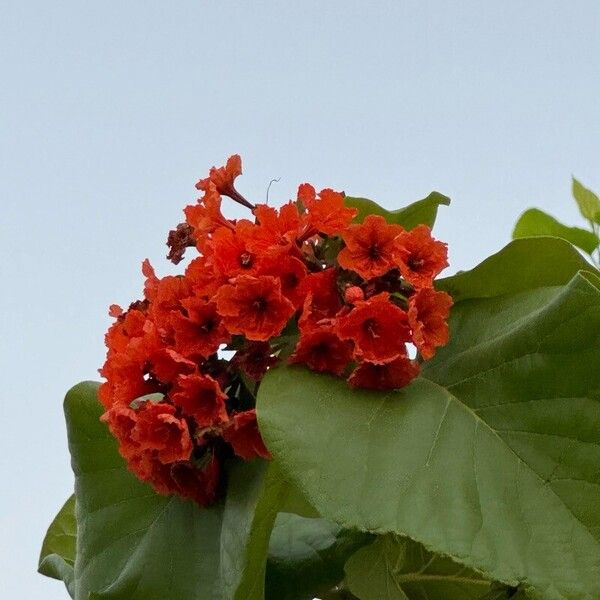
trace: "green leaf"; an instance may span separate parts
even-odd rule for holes
[[[117,450],[115,441],[99,418],[102,411],[96,397],[97,384],[87,382],[75,386],[65,398],[65,410],[73,470],[76,476],[77,550],[74,573],[75,600],[162,600],[169,598],[200,600],[206,598],[257,600],[263,598],[264,574],[269,536],[284,490],[284,483],[278,472],[261,461],[234,464],[229,472],[228,493],[225,502],[207,509],[180,498],[157,495],[150,487],[138,481],[127,469]]]
[[[513,238],[519,238],[543,236],[552,236],[564,239],[586,252],[590,254],[597,248],[600,243],[598,236],[592,232],[578,227],[570,227],[561,223],[546,213],[536,208],[532,208],[524,212],[517,222],[513,234]]]
[[[432,228],[436,219],[438,207],[441,205],[449,205],[451,199],[435,191],[425,198],[402,208],[392,211],[388,211],[373,201],[365,198],[349,197],[345,197],[345,205],[358,209],[358,213],[355,219],[358,222],[362,222],[367,215],[372,214],[383,216],[388,223],[399,224],[407,230],[410,230],[420,224],[425,224]]]
[[[452,295],[455,303],[470,298],[486,298],[508,294],[514,294],[541,287],[561,286],[568,283],[577,271],[594,268],[568,243],[560,239],[552,238],[525,238],[512,241],[504,249],[486,259],[472,270],[441,279],[436,282],[438,288],[446,291]]]
[[[572,192],[581,213],[583,217],[592,222],[600,223],[600,198],[592,191],[583,186],[578,180],[573,177],[572,182]]]
[[[77,525],[75,517],[75,497],[71,496],[65,503],[50,525],[43,542],[38,565],[38,572],[49,577],[63,581],[71,597],[74,598],[74,570],[76,547]]]
[[[565,241],[542,238],[516,241],[475,269],[445,281],[445,287],[457,293],[451,320],[451,342],[424,368],[424,377],[398,392],[382,393],[349,389],[345,381],[296,367],[276,368],[263,379],[258,399],[259,424],[267,444],[285,473],[323,516],[346,527],[407,536],[497,581],[531,589],[532,598],[571,599],[600,597],[600,296],[597,275],[576,273],[583,260]],[[541,266],[545,258],[551,264],[534,272],[528,262]]]
[[[348,561],[345,567],[347,584],[351,592],[361,600],[478,600],[485,598],[509,599],[514,590],[505,586],[500,587],[476,572],[466,568],[446,557],[439,556],[427,551],[423,546],[408,539],[390,535],[378,537],[375,542],[358,550]]]
[[[370,541],[371,536],[360,532],[343,530],[340,526],[323,519],[303,518],[295,514],[280,513],[276,520],[270,542],[266,582],[266,600],[310,600],[338,584],[344,578],[344,562],[356,549]]]

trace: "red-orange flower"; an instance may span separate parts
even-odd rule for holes
[[[221,389],[217,381],[208,375],[196,374],[179,376],[170,396],[174,404],[182,409],[186,415],[192,417],[200,427],[210,427],[226,421],[228,417],[225,402],[227,397]]]
[[[310,328],[301,331],[300,339],[293,353],[289,359],[289,364],[305,364],[311,369],[318,372],[329,372],[340,376],[351,359],[353,347],[352,342],[340,339],[336,334],[331,326]]]
[[[208,244],[211,258],[218,272],[230,278],[243,274],[255,274],[264,258],[252,250],[247,242],[254,225],[247,220],[237,222],[235,231],[223,227],[216,230],[211,240]]]
[[[204,247],[209,235],[219,227],[232,227],[231,223],[225,219],[221,211],[221,197],[216,187],[213,183],[208,183],[204,196],[194,205],[188,205],[184,210],[187,224],[192,228],[199,251],[203,251]]]
[[[236,455],[246,460],[250,460],[258,457],[266,459],[270,459],[271,455],[265,446],[259,431],[256,418],[256,411],[253,409],[235,414],[223,430],[223,439],[231,444]]]
[[[434,278],[448,265],[447,258],[447,245],[433,238],[429,227],[425,225],[420,225],[411,230],[400,234],[395,241],[395,247],[394,258],[404,279],[416,287],[431,287]]]
[[[377,364],[389,362],[404,354],[406,350],[405,343],[410,341],[410,329],[408,325],[408,317],[405,311],[390,301],[388,293],[381,293],[365,301],[359,301],[350,312],[338,318],[337,333],[341,339],[354,341],[355,347],[355,356]]]
[[[168,493],[176,493],[184,497],[190,498],[202,506],[211,504],[217,499],[221,478],[221,466],[219,457],[215,453],[210,453],[203,462],[203,467],[199,468],[190,462],[181,462],[171,465],[168,474]]]
[[[299,187],[298,194],[298,198],[306,208],[307,211],[305,217],[307,223],[316,233],[319,232],[330,235],[334,235],[343,232],[347,228],[358,211],[344,205],[344,195],[331,189],[325,189],[320,192],[318,198],[313,187],[309,184],[303,184]]]
[[[212,167],[209,172],[209,177],[199,180],[196,184],[196,188],[204,191],[208,190],[211,183],[214,185],[219,194],[228,195],[233,188],[235,179],[242,173],[242,168],[241,157],[236,154],[229,157],[224,167]]]
[[[236,278],[234,283],[222,286],[216,296],[218,312],[223,316],[225,325],[232,334],[241,334],[246,336],[249,340],[266,341],[280,333],[283,329],[295,310],[293,304],[282,294],[280,280],[274,277],[263,275],[256,277],[243,275]]]
[[[171,383],[175,381],[180,374],[190,374],[196,370],[196,364],[192,361],[187,359],[172,348],[162,348],[150,355],[150,371],[154,377],[163,383]]]
[[[270,367],[278,362],[278,358],[273,355],[273,350],[268,342],[250,342],[237,351],[232,359],[232,364],[238,367],[254,381],[260,381]]]
[[[361,362],[351,374],[348,380],[349,384],[353,387],[378,390],[399,389],[409,384],[419,374],[419,365],[405,356],[401,356],[390,362],[383,364],[376,364],[365,361]]]
[[[307,269],[304,263],[299,259],[289,255],[283,255],[277,259],[269,260],[259,273],[266,275],[271,275],[279,278],[281,282],[281,288],[282,292],[294,305],[297,308],[301,306],[303,302],[303,295],[301,285],[307,274]]]
[[[452,303],[452,299],[447,293],[427,288],[419,291],[410,298],[408,314],[409,322],[413,331],[413,340],[424,359],[430,359],[434,354],[436,348],[447,344],[449,335],[447,320]]]
[[[304,299],[305,307],[300,320],[301,324],[308,321],[316,323],[321,320],[333,317],[341,309],[341,304],[336,284],[337,280],[337,273],[335,268],[328,268],[315,273],[310,273],[301,283],[299,287],[299,294]]]
[[[185,278],[189,283],[192,293],[197,296],[210,297],[216,293],[220,286],[227,282],[227,278],[226,274],[219,273],[213,266],[212,260],[204,256],[200,256],[193,259],[188,265],[185,271]]]
[[[356,272],[364,279],[369,279],[383,275],[395,266],[394,259],[394,240],[404,230],[399,225],[389,224],[380,215],[368,215],[361,224],[350,225],[342,236],[346,246],[338,255],[338,262],[341,267]]]
[[[142,451],[153,451],[163,464],[186,460],[190,457],[193,447],[188,427],[185,420],[175,417],[176,408],[169,404],[146,401],[137,412],[137,423],[132,433],[132,439],[138,443]]]
[[[299,234],[302,224],[297,205],[291,202],[288,202],[277,210],[267,205],[257,205],[254,210],[258,225],[253,231],[249,243],[254,251],[265,253],[281,247],[288,247],[294,243]]]
[[[187,312],[187,317],[180,313],[174,315],[172,325],[174,330],[175,344],[180,354],[186,357],[200,357],[207,358],[216,352],[221,344],[227,343],[231,338],[223,324],[214,302],[208,302],[198,297],[191,297],[181,301],[183,309]]]

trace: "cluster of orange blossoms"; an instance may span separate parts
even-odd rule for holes
[[[358,211],[345,205],[345,195],[326,188],[319,193],[309,184],[300,185],[296,202],[289,202],[277,210],[267,205],[252,205],[234,188],[234,181],[241,172],[241,158],[235,155],[195,186],[204,193],[197,203],[184,208],[186,220],[169,234],[170,259],[177,264],[189,246],[199,251],[181,275],[158,278],[148,261],[144,261],[145,299],[135,302],[125,311],[113,304],[110,314],[117,319],[106,334],[107,359],[100,372],[106,379],[99,394],[106,411],[103,417],[119,442],[120,451],[132,471],[162,494],[180,494],[206,506],[218,498],[223,460],[234,455],[246,460],[257,457],[270,458],[256,425],[255,394],[266,371],[279,361],[301,364],[313,370],[346,377],[351,386],[374,389],[396,389],[406,385],[419,373],[419,362],[408,357],[407,344],[415,345],[422,359],[428,359],[448,338],[447,318],[452,300],[447,294],[433,289],[433,280],[447,264],[447,246],[432,238],[429,227],[422,225],[408,231],[373,214],[360,223],[352,223]],[[251,209],[255,220],[229,220],[220,212],[223,195]],[[229,361],[218,350],[235,352]]]

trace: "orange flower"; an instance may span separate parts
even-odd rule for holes
[[[341,340],[335,333],[332,327],[326,327],[312,328],[301,331],[300,339],[288,362],[292,364],[305,364],[311,369],[318,372],[328,372],[338,375],[342,373],[352,357],[352,342]]]
[[[131,436],[139,445],[142,451],[153,451],[161,462],[165,464],[189,459],[192,451],[192,442],[186,422],[174,416],[176,411],[172,405],[147,401],[142,406],[137,413],[137,423]]]
[[[191,296],[192,292],[190,283],[186,278],[179,276],[167,276],[158,280],[153,291],[151,302],[148,311],[150,317],[165,336],[172,336],[172,327],[171,325],[173,313],[180,313],[182,308],[181,301]]]
[[[223,439],[231,444],[236,455],[246,460],[250,460],[258,457],[266,459],[270,459],[271,455],[265,446],[259,431],[256,418],[256,411],[253,409],[235,414],[223,430]]]
[[[436,348],[445,345],[448,341],[449,334],[447,320],[452,303],[452,299],[447,293],[427,288],[419,291],[410,298],[408,314],[409,322],[413,331],[413,340],[424,359],[429,359],[433,357]]]
[[[297,205],[291,202],[280,207],[279,211],[267,205],[257,205],[254,211],[258,224],[258,226],[254,228],[250,242],[254,251],[264,253],[280,247],[288,248],[293,244],[299,235],[302,224]]]
[[[331,189],[325,189],[320,192],[318,200],[314,188],[309,184],[303,184],[299,187],[298,194],[298,199],[305,207],[307,211],[305,217],[306,221],[315,233],[320,232],[329,235],[334,235],[342,233],[348,226],[357,213],[356,209],[351,208],[344,206],[344,195]]]
[[[186,218],[186,223],[192,228],[198,249],[202,252],[209,236],[219,227],[231,227],[231,223],[222,215],[221,208],[221,197],[213,183],[209,183],[203,198],[199,199],[197,204],[193,205],[188,205],[184,210]]]
[[[248,342],[242,349],[238,350],[232,359],[232,364],[238,367],[249,377],[255,381],[260,381],[270,367],[278,362],[277,357],[273,355],[273,350],[268,342]]]
[[[211,297],[217,292],[221,285],[227,282],[227,275],[219,272],[213,267],[212,256],[210,259],[205,256],[200,256],[193,259],[188,265],[185,271],[185,279],[187,280],[194,295],[206,297]]]
[[[207,191],[212,183],[220,194],[227,195],[233,188],[235,179],[242,174],[242,166],[241,157],[236,154],[229,157],[224,167],[212,167],[209,172],[209,177],[204,179],[199,180],[196,184],[196,188],[200,190]]]
[[[448,265],[447,258],[447,245],[432,238],[430,228],[425,225],[420,225],[409,231],[401,233],[395,240],[395,246],[394,259],[399,267],[402,277],[417,288],[424,287],[431,287],[434,278]]]
[[[406,353],[405,343],[411,340],[407,313],[389,300],[389,293],[381,293],[367,300],[357,302],[350,312],[338,318],[337,327],[337,333],[341,339],[355,341],[355,356],[377,364],[390,362]]]
[[[207,253],[210,257],[218,273],[230,278],[243,274],[255,274],[258,270],[260,263],[266,261],[265,257],[258,254],[250,248],[249,239],[254,225],[246,220],[237,222],[234,231],[223,227],[216,230],[212,237],[211,241],[207,243]]]
[[[116,437],[119,442],[119,451],[124,458],[129,458],[140,452],[140,444],[132,438],[132,433],[137,423],[137,413],[132,409],[127,406],[115,405],[107,412],[102,415],[101,420],[107,423],[112,434]]]
[[[216,352],[221,344],[228,343],[231,337],[223,325],[214,302],[208,302],[198,297],[192,297],[182,301],[182,305],[188,316],[175,313],[172,323],[174,331],[175,344],[180,354],[189,358],[198,357],[207,358]]]
[[[298,308],[303,304],[303,296],[301,288],[301,284],[307,275],[307,269],[305,265],[301,260],[289,255],[284,255],[276,259],[269,261],[265,267],[261,269],[260,273],[266,275],[271,275],[279,278],[281,282],[281,289],[283,294]]]
[[[219,457],[215,453],[210,453],[204,457],[208,460],[201,469],[190,462],[181,462],[173,464],[169,469],[167,483],[168,489],[168,493],[175,493],[187,498],[190,498],[201,506],[206,506],[212,504],[217,498],[219,487],[221,480],[221,465]],[[155,479],[152,484],[156,485]]]
[[[404,229],[398,225],[389,224],[380,215],[368,215],[362,224],[350,225],[342,236],[346,246],[338,255],[338,262],[341,267],[356,272],[364,279],[369,279],[383,275],[395,266],[393,254],[395,249],[394,240]]]
[[[222,286],[216,296],[217,307],[218,311],[224,318],[225,325],[232,334],[241,334],[254,341],[266,341],[281,332],[294,312],[294,306],[281,292],[281,283],[276,277],[263,275],[256,277],[241,275],[235,279],[235,283]]]
[[[228,417],[225,402],[227,397],[222,391],[217,381],[208,375],[196,374],[179,376],[170,395],[171,399],[175,405],[181,408],[187,416],[193,417],[199,427],[210,427],[226,421]]]
[[[300,326],[307,322],[315,323],[323,319],[327,319],[333,317],[341,309],[341,304],[336,284],[337,280],[337,273],[335,268],[329,268],[318,272],[309,274],[301,283],[299,287],[299,294],[304,300],[304,309],[300,318]]]
[[[353,387],[378,390],[399,389],[409,384],[419,374],[419,365],[405,356],[400,356],[391,362],[384,364],[376,364],[365,361],[360,363],[352,373],[348,380],[349,384]]]
[[[211,184],[214,185],[219,194],[227,196],[250,209],[254,209],[254,206],[249,202],[235,189],[234,184],[235,180],[242,172],[242,165],[240,156],[236,154],[229,157],[224,167],[212,167],[209,173],[209,177],[198,181],[195,188],[205,191],[209,189]]]

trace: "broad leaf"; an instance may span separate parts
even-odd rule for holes
[[[348,561],[345,567],[347,584],[351,592],[361,600],[478,600],[485,598],[509,599],[514,595],[515,590],[495,584],[476,572],[468,569],[446,557],[439,556],[427,551],[423,546],[408,539],[390,535],[380,537],[373,543],[358,550]]]
[[[571,243],[590,255],[600,244],[599,236],[588,230],[576,227],[570,227],[561,223],[546,213],[536,208],[532,208],[524,212],[517,222],[513,234],[513,238],[521,238],[543,236],[552,236],[561,238]]]
[[[437,192],[432,192],[429,196],[405,207],[390,212],[373,201],[365,198],[349,197],[345,198],[345,205],[358,209],[358,213],[355,219],[358,222],[362,222],[367,215],[372,214],[383,216],[387,222],[398,224],[408,230],[413,228],[420,224],[425,224],[433,228],[436,218],[439,205],[449,205],[451,200],[447,197]]]
[[[343,530],[340,526],[323,519],[309,519],[288,513],[280,513],[277,518],[270,542],[266,582],[266,600],[310,600],[332,588],[344,578],[344,562],[359,547],[369,542],[371,536],[360,532]]]
[[[600,223],[600,198],[592,191],[583,186],[578,180],[573,177],[572,182],[572,192],[581,213],[583,217],[592,222]]]
[[[578,271],[593,268],[571,245],[559,238],[527,238],[514,240],[499,252],[486,259],[472,270],[439,280],[436,286],[451,294],[455,303],[470,298],[489,298],[509,294],[515,294],[534,289],[565,285]]]
[[[346,527],[407,536],[491,578],[513,586],[522,583],[534,598],[571,599],[600,597],[600,292],[596,275],[576,273],[585,262],[570,245],[558,239],[518,240],[474,270],[443,282],[457,296],[451,320],[452,341],[425,369],[424,375],[438,382],[421,379],[399,392],[381,393],[348,389],[346,382],[297,367],[277,368],[267,375],[259,391],[258,410],[261,432],[286,475],[298,484],[321,515]],[[551,263],[535,271],[530,264],[546,260]]]
[[[51,524],[44,539],[40,555],[38,569],[40,573],[49,577],[63,581],[71,597],[74,598],[74,570],[76,547],[77,525],[75,515],[75,497],[71,496],[65,503]]]
[[[96,398],[97,384],[83,382],[66,394],[65,409],[72,463],[76,478],[76,506],[78,529],[74,584],[76,600],[163,600],[168,597],[183,600],[202,600],[206,598],[235,599],[262,599],[268,539],[283,493],[283,481],[277,472],[266,468],[265,462],[238,463],[230,470],[227,497],[224,503],[204,510],[188,500],[157,495],[150,487],[138,481],[127,469],[117,450],[115,441],[99,418],[101,409]]]

